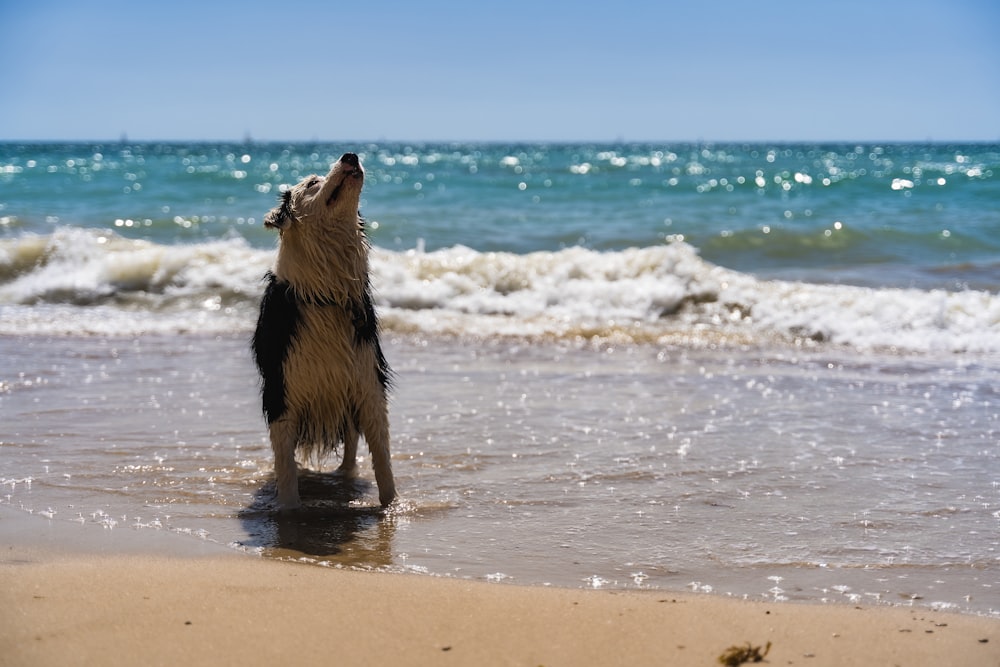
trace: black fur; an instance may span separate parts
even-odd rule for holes
[[[280,217],[285,218],[294,219],[291,206],[291,199],[292,195],[291,190],[285,190],[280,196]]]
[[[279,207],[269,212],[265,217],[264,222],[265,226],[276,227],[280,229],[283,228],[287,221],[295,220],[291,206],[292,190],[286,190],[279,195]]]
[[[261,303],[257,326],[251,346],[262,380],[263,413],[269,425],[285,414],[286,409],[283,364],[298,329],[299,319],[299,304],[290,285],[277,279],[273,273],[268,272],[265,277],[267,283]]]
[[[384,355],[380,343],[378,322],[374,307],[370,285],[366,285],[363,295],[363,302],[360,307],[356,304],[352,304],[352,320],[355,331],[355,344],[369,344],[374,346],[378,368],[378,379],[384,391],[388,391],[392,384],[392,372]]]
[[[375,348],[378,367],[378,376],[383,389],[387,390],[391,389],[393,376],[392,372],[385,358],[380,344],[378,319],[375,312],[370,282],[366,280],[365,288],[363,292],[363,302],[359,308],[356,304],[352,306],[352,320],[355,330],[355,340],[358,344],[365,342],[372,344]],[[358,213],[360,232],[365,236],[367,245],[367,232],[365,218]]]

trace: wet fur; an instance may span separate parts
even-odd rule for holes
[[[274,270],[268,273],[252,348],[262,380],[263,411],[268,424],[275,465],[279,508],[292,509],[299,506],[296,456],[323,457],[343,442],[344,458],[339,470],[348,476],[356,473],[356,453],[359,436],[364,435],[371,454],[381,503],[386,506],[396,497],[390,462],[387,396],[392,375],[382,351],[368,273],[368,244],[358,206],[364,172],[355,154],[345,154],[325,177],[311,176],[282,194],[279,205],[265,216],[265,225],[279,230],[280,242]]]

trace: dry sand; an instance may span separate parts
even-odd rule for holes
[[[258,664],[425,665],[713,665],[730,645],[773,643],[765,663],[775,665],[1000,665],[1000,620],[915,609],[749,602],[694,594],[533,588],[410,575],[344,571],[238,555],[167,557],[136,554],[59,554],[42,548],[4,545],[0,557],[0,665],[254,665]]]

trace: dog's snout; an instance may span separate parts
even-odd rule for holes
[[[346,153],[339,159],[343,163],[352,166],[356,168],[359,166],[359,159],[356,153]]]

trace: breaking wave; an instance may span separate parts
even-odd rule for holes
[[[990,292],[878,288],[768,280],[708,263],[691,244],[675,243],[603,252],[579,247],[535,253],[480,252],[460,245],[434,251],[373,249],[371,269],[384,328],[390,332],[487,337],[501,336],[696,345],[737,344],[827,344],[915,351],[1000,352],[1000,297]],[[264,273],[273,261],[274,251],[253,248],[239,235],[203,243],[166,245],[120,237],[112,232],[64,227],[49,235],[27,235],[0,241],[0,334],[57,334],[226,333],[252,330]]]

